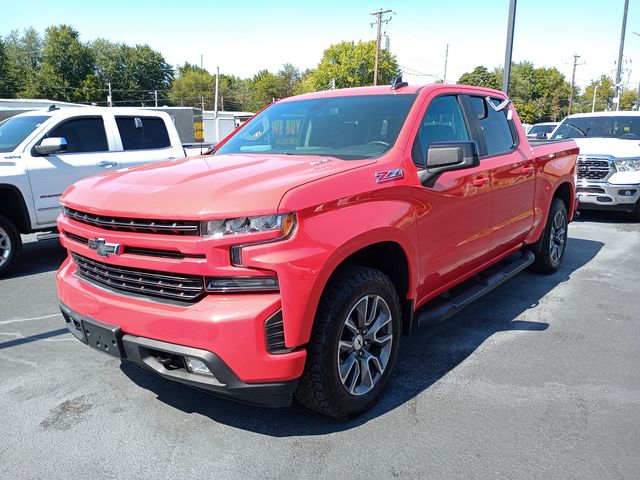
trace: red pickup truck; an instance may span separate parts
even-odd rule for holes
[[[397,82],[390,86],[333,90],[289,98],[267,107],[219,145],[214,154],[118,171],[80,181],[66,191],[58,223],[62,244],[70,253],[56,276],[61,308],[69,331],[88,345],[176,381],[245,402],[273,406],[289,405],[293,396],[308,407],[331,417],[346,418],[362,413],[377,400],[395,365],[401,337],[418,327],[443,320],[526,267],[545,273],[555,272],[563,259],[568,224],[575,210],[574,172],[578,150],[574,141],[530,145],[513,107],[503,92],[457,85],[410,86]]]

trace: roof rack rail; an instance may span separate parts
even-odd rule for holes
[[[392,81],[391,88],[392,90],[396,90],[400,88],[408,86],[408,82],[403,81],[402,78],[402,74],[398,74]]]

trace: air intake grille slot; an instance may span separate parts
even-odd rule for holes
[[[281,309],[278,312],[265,321],[265,326],[267,349],[271,354],[279,354],[292,352],[294,350],[286,348],[284,334],[284,328]]]
[[[172,235],[195,236],[199,235],[199,224],[197,221],[167,220],[152,220],[125,218],[95,215],[64,207],[64,215],[78,222],[108,230],[144,233]]]
[[[600,180],[606,178],[609,174],[613,172],[613,164],[607,160],[602,159],[584,158],[579,158],[577,163],[578,177],[580,179]]]
[[[91,282],[116,291],[136,294],[147,297],[152,297],[170,301],[193,303],[204,295],[203,277],[191,276],[114,266],[95,261],[75,253],[71,253],[78,268],[77,275]]]

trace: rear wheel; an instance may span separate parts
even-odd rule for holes
[[[297,400],[310,409],[335,418],[347,418],[355,416],[370,408],[381,394],[396,361],[400,334],[400,306],[397,292],[389,277],[377,270],[365,267],[347,267],[338,273],[328,286],[320,302],[310,342],[308,346],[307,362],[296,393]]]
[[[554,273],[560,265],[564,257],[567,237],[568,223],[567,211],[564,202],[558,198],[554,198],[551,205],[546,225],[541,238],[531,249],[535,253],[536,259],[530,268],[536,272],[548,274]]]
[[[6,273],[15,263],[21,252],[22,246],[20,234],[14,223],[3,215],[0,215],[0,276]]]

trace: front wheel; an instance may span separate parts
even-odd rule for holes
[[[558,198],[554,198],[551,205],[545,228],[539,241],[532,246],[531,250],[535,253],[536,258],[530,269],[540,273],[550,274],[556,272],[564,257],[567,238],[568,222],[567,210],[563,201]]]
[[[395,364],[399,346],[401,309],[397,292],[389,277],[378,270],[366,267],[345,267],[332,279],[320,301],[311,338],[308,345],[307,362],[296,393],[297,400],[310,409],[335,418],[349,418],[364,412],[373,405],[381,393]]]
[[[14,223],[3,215],[0,215],[0,276],[4,275],[10,268],[12,268],[20,254],[22,248],[22,244],[20,234]]]

